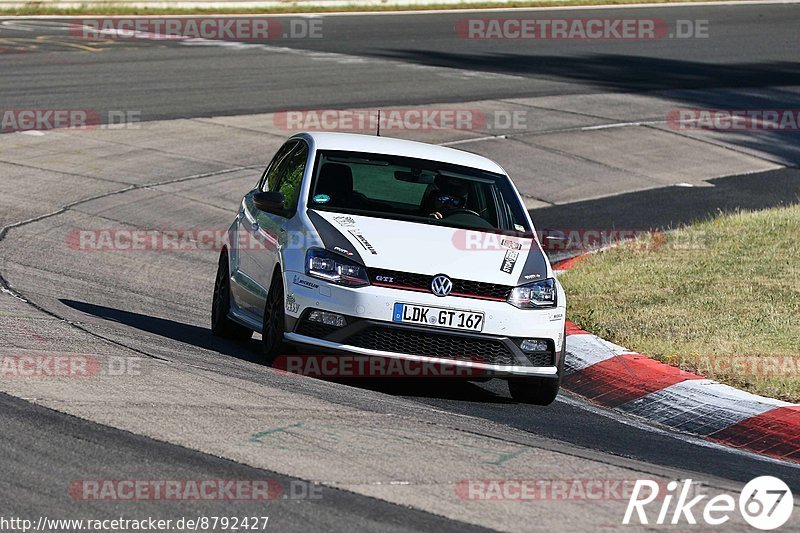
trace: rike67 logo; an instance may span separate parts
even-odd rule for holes
[[[639,523],[643,525],[652,524],[662,525],[669,524],[698,524],[699,517],[706,525],[715,526],[723,525],[731,519],[737,508],[737,503],[734,497],[728,494],[720,494],[712,497],[706,501],[707,495],[699,495],[689,498],[693,488],[692,480],[688,479],[681,482],[671,481],[666,486],[666,494],[659,494],[662,485],[650,480],[637,480],[630,497],[623,520],[624,525]],[[745,485],[738,498],[738,511],[749,525],[760,530],[773,530],[787,523],[793,511],[794,502],[791,490],[782,480],[771,476],[761,476],[752,480]],[[647,510],[646,507],[657,500],[659,502]],[[657,516],[651,514],[658,509]]]

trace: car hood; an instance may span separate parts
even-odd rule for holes
[[[537,240],[482,231],[461,229],[363,216],[311,210],[306,212],[327,249],[350,257],[368,267],[428,275],[444,274],[452,278],[508,285],[518,285],[546,278],[550,275],[549,265]]]

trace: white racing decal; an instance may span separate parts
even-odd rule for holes
[[[507,239],[503,239],[499,242],[501,246],[512,250],[518,250],[522,249],[522,244],[519,242],[513,240]]]
[[[299,309],[299,305],[296,301],[294,294],[289,294],[286,298],[286,311],[292,313],[297,313]]]
[[[368,240],[362,235],[360,230],[348,230],[350,234],[352,234],[356,239],[361,246],[372,254],[377,256],[377,252]]]
[[[510,249],[506,253],[500,268],[501,271],[510,275],[513,271],[519,255],[519,251]]]
[[[342,226],[349,227],[355,226],[356,222],[352,217],[348,216],[334,216],[333,219],[337,224]]]
[[[350,251],[346,249],[342,248],[338,246],[334,246],[333,250],[348,256],[354,256],[353,252]]]

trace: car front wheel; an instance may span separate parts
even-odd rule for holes
[[[246,340],[251,338],[253,332],[249,329],[231,320],[229,316],[230,304],[230,281],[227,252],[223,251],[220,255],[212,302],[211,330],[214,335],[219,337],[238,340]]]
[[[262,335],[262,345],[263,353],[268,364],[272,364],[277,356],[284,350],[283,337],[285,326],[283,280],[280,274],[276,273],[273,279],[267,296],[263,318]]]
[[[562,355],[558,367],[557,378],[542,378],[538,377],[524,378],[514,378],[508,380],[508,386],[511,397],[517,402],[545,406],[554,402],[558,394],[560,387],[560,383],[564,368],[564,361],[566,357],[566,335],[565,333],[562,348]]]
[[[517,378],[508,380],[508,386],[512,399],[520,403],[524,403],[538,405],[549,405],[554,401],[558,394],[560,386],[560,379],[556,378]]]

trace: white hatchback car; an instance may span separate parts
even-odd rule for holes
[[[259,330],[267,359],[273,361],[289,343],[334,354],[357,354],[468,367],[508,380],[511,396],[518,401],[547,405],[557,396],[565,358],[565,296],[535,235],[534,228],[514,185],[501,167],[485,157],[449,148],[383,137],[336,133],[301,133],[293,136],[279,149],[253,190],[245,195],[228,235],[229,243],[222,251],[214,291],[212,318],[213,334],[229,338],[247,338]]]

